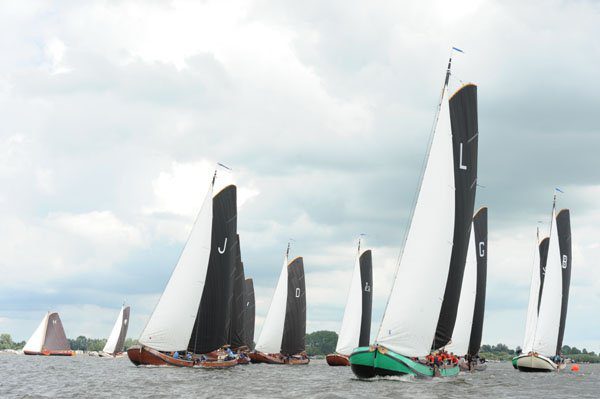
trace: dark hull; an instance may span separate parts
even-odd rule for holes
[[[277,364],[285,364],[284,359],[282,358],[277,354],[267,354],[260,352],[253,352],[249,354],[252,363],[256,363]]]

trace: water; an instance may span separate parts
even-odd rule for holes
[[[81,355],[74,357],[48,357],[13,355],[0,355],[0,398],[119,398],[123,397],[152,398],[204,398],[227,395],[237,398],[360,398],[364,397],[387,398],[513,398],[517,397],[540,398],[598,398],[600,387],[600,365],[581,365],[581,371],[577,373],[568,372],[545,374],[522,373],[514,370],[509,362],[489,364],[487,371],[471,374],[461,374],[457,377],[448,379],[416,380],[408,378],[383,379],[371,382],[356,380],[349,367],[329,367],[323,360],[314,360],[307,366],[290,366],[258,365],[238,366],[229,370],[210,370],[157,367],[135,367],[125,358],[116,359],[98,358]]]

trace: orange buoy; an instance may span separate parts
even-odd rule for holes
[[[577,364],[573,364],[571,367],[571,371],[576,372],[580,370],[579,365]]]

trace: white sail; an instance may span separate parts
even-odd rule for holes
[[[50,314],[48,311],[32,335],[26,343],[22,351],[35,352],[41,352],[44,344],[47,327],[48,319]]]
[[[266,318],[262,327],[260,335],[255,348],[258,351],[265,353],[279,353],[281,350],[285,320],[287,301],[288,273],[287,269],[288,263],[288,256],[286,254],[280,275]]]
[[[474,228],[471,228],[469,243],[458,309],[457,312],[457,317],[451,341],[445,348],[447,352],[453,353],[459,356],[463,356],[467,354],[469,346],[473,320],[477,287],[477,265],[475,249],[475,245]]]
[[[562,269],[555,215],[554,209],[552,217],[552,229],[550,234],[547,260],[544,280],[537,325],[535,331],[535,338],[533,344],[533,350],[538,353],[549,356],[555,356],[559,330],[562,301]]]
[[[441,103],[440,111],[421,185],[399,267],[395,279],[384,317],[377,338],[377,342],[400,354],[407,356],[423,356],[429,354],[433,340],[444,294],[448,275],[453,241],[455,206],[454,172],[452,139],[447,88],[445,87]]]
[[[110,335],[102,351],[106,353],[111,354],[115,353],[115,351],[123,325],[123,317],[124,307],[122,307],[116,320]]]
[[[210,254],[211,242],[213,207],[213,185],[211,184],[186,244],[175,268],[159,301],[141,335],[139,342],[144,345],[162,351],[175,351],[187,349],[204,288]]]
[[[360,267],[360,257],[361,253],[358,253],[355,263],[345,309],[335,352],[341,354],[350,355],[355,348],[358,347],[360,337],[362,317],[362,289]]]
[[[539,245],[539,236],[536,240],[534,255],[534,260],[532,270],[529,300],[526,322],[525,336],[522,350],[524,354],[527,354],[533,350],[533,344],[538,317],[539,290],[540,288],[540,268]]]

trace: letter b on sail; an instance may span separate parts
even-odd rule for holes
[[[568,258],[566,254],[562,256],[562,268],[565,269],[567,268],[568,264]]]

